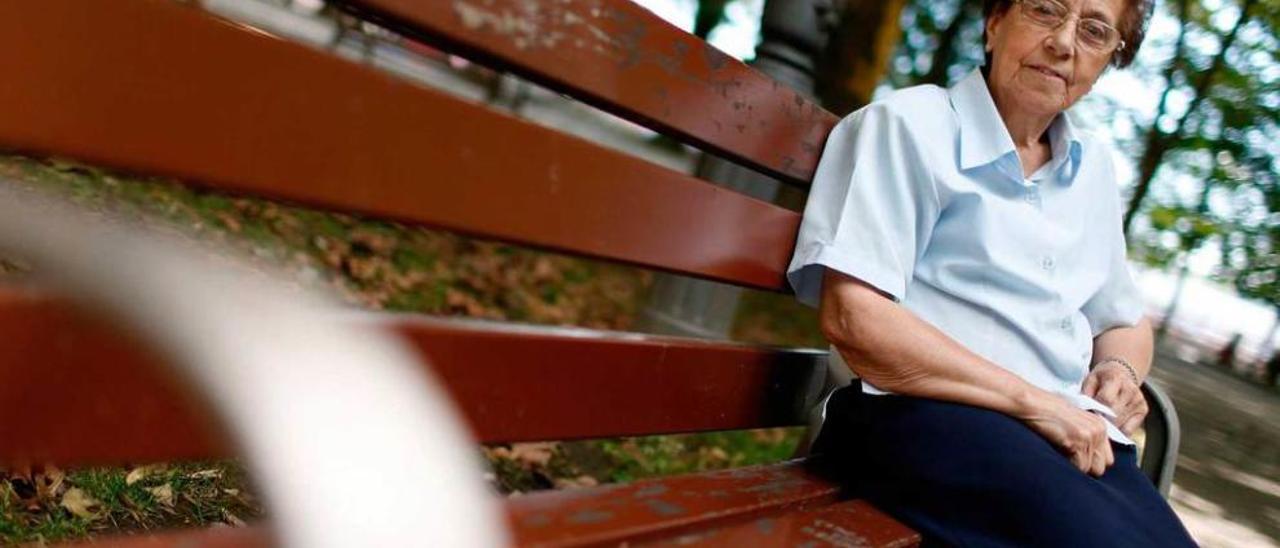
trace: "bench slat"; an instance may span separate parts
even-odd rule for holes
[[[801,425],[806,423],[808,409],[818,401],[825,377],[825,352],[775,349],[709,341],[582,330],[528,329],[521,332],[502,326],[415,317],[399,319],[398,326],[431,362],[483,440],[492,442],[605,437]]]
[[[198,459],[234,454],[199,398],[169,375],[160,357],[121,332],[66,307],[12,293],[0,293],[0,440],[0,468],[13,464],[52,462],[66,466],[104,465]]]
[[[805,411],[815,402],[825,376],[824,353],[813,351],[784,351],[736,344],[570,329],[543,328],[481,322],[352,313],[352,324],[374,322],[402,332],[430,361],[481,441],[498,442],[582,438],[797,425],[805,423]],[[0,419],[0,463],[52,461],[67,466],[147,462],[225,456],[231,452],[196,400],[161,373],[158,359],[119,332],[48,299],[10,291],[0,293]]]
[[[831,504],[838,496],[839,487],[808,472],[800,460],[786,463],[656,479],[587,489],[536,493],[511,499],[508,504],[515,533],[521,544],[543,546],[601,545],[676,535],[687,531],[721,525],[755,517]]]
[[[701,40],[673,26],[637,4],[622,0],[531,3],[526,0],[491,0],[484,2],[425,2],[418,0],[354,0],[343,2],[356,11],[375,16],[390,27],[503,70],[507,70],[664,133],[669,133],[792,183],[807,186],[814,173],[825,138],[838,118],[793,90],[782,85]]]
[[[635,546],[757,547],[764,548],[787,548],[801,546],[840,546],[864,548],[908,548],[918,546],[922,540],[919,534],[880,511],[864,500],[854,500],[775,516],[763,516],[744,523],[658,539],[653,541],[636,543]]]
[[[229,190],[378,216],[772,290],[785,289],[784,272],[799,224],[799,215],[559,132],[539,127],[321,52],[238,27],[171,0],[125,0],[110,2],[0,2],[0,74],[21,74],[0,86],[0,148],[80,159],[131,171],[168,176]]]

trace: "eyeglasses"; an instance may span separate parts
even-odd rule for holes
[[[1126,45],[1117,29],[1104,21],[1090,17],[1081,17],[1076,28],[1076,41],[1089,51],[1101,55],[1107,55],[1123,49]],[[1049,29],[1058,29],[1072,17],[1078,17],[1066,6],[1056,0],[1013,0],[1022,7],[1021,11],[1028,21],[1038,26]]]

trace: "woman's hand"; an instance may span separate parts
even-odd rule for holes
[[[1138,385],[1134,383],[1133,378],[1125,367],[1115,362],[1103,362],[1094,368],[1085,379],[1082,389],[1082,393],[1111,408],[1117,414],[1113,423],[1127,435],[1132,435],[1142,424],[1149,410],[1148,405]]]
[[[1096,477],[1100,476],[1113,464],[1114,458],[1107,433],[1106,419],[1096,414],[1079,409],[1062,397],[1043,391],[1034,401],[1029,412],[1020,418],[1030,427],[1066,455],[1079,470]]]

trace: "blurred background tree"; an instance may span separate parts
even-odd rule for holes
[[[1277,25],[1280,20],[1280,0],[1156,0],[1152,28],[1135,64],[1117,78],[1147,100],[1096,92],[1084,100],[1092,128],[1112,138],[1132,169],[1119,169],[1125,206],[1123,225],[1136,261],[1175,274],[1179,281],[1163,317],[1172,318],[1193,263],[1215,262],[1210,274],[1215,281],[1236,289],[1240,295],[1280,309],[1274,284],[1279,276],[1273,243],[1280,224],[1280,199],[1276,195],[1280,133],[1280,70]],[[948,86],[982,63],[982,14],[979,0],[908,0],[904,2],[845,2],[840,31],[832,40],[821,88],[824,104],[840,115],[865,103],[877,87],[882,90],[921,84]],[[841,56],[878,58],[879,63],[829,62]],[[859,94],[840,91],[840,84],[861,81]],[[884,51],[882,37],[890,32],[897,47]],[[868,24],[878,25],[881,34],[865,31]],[[896,16],[893,24],[882,18]]]
[[[1163,86],[1153,116],[1144,124],[1134,124],[1139,130],[1125,148],[1136,166],[1123,223],[1137,258],[1150,265],[1178,272],[1175,294],[1164,314],[1162,333],[1173,318],[1195,254],[1214,246],[1220,251],[1213,278],[1235,287],[1241,296],[1276,305],[1275,295],[1259,289],[1265,272],[1274,272],[1268,236],[1276,227],[1275,175],[1277,170],[1277,122],[1280,111],[1280,77],[1276,68],[1277,41],[1274,8],[1259,0],[1236,0],[1210,11],[1205,1],[1170,0],[1159,7],[1178,26],[1170,53],[1163,59],[1136,68],[1140,75]],[[1128,124],[1137,117],[1130,113],[1110,117]]]
[[[973,0],[946,0],[934,1],[912,0],[904,7],[898,46],[893,58],[890,72],[886,76],[887,82],[895,88],[921,84],[931,84],[947,87],[974,67],[979,66],[983,61],[981,2]]]

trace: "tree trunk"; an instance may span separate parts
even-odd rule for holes
[[[1166,335],[1175,314],[1177,310],[1189,271],[1189,253],[1185,253],[1181,258],[1182,264],[1179,271],[1174,292],[1169,303],[1166,308],[1162,317],[1158,328],[1155,334],[1155,339],[1156,343],[1162,342]]]
[[[1166,86],[1159,99],[1155,115],[1145,138],[1145,144],[1139,164],[1139,173],[1133,193],[1123,218],[1123,229],[1126,236],[1130,233],[1132,221],[1149,191],[1150,184],[1167,148],[1167,136],[1160,128],[1160,122],[1167,113],[1168,98],[1174,87],[1174,79],[1184,54],[1187,31],[1189,27],[1189,7],[1192,0],[1181,0],[1179,4],[1179,33],[1175,43],[1174,54],[1165,68],[1163,76]]]
[[[1172,141],[1171,136],[1160,130],[1158,126],[1158,116],[1148,130],[1145,140],[1143,154],[1138,163],[1138,176],[1125,213],[1123,217],[1123,232],[1128,237],[1131,233],[1133,222],[1148,194],[1156,172],[1169,148]]]
[[[900,14],[907,0],[844,0],[844,7],[840,21],[832,37],[819,73],[818,95],[825,107],[841,117],[868,103],[876,87],[885,73],[901,33]]]
[[[1275,351],[1274,339],[1278,331],[1280,331],[1280,306],[1274,308],[1275,316],[1272,325],[1264,339],[1257,355],[1259,359],[1265,362],[1271,359],[1272,355]]]
[[[1161,341],[1164,337],[1175,313],[1181,297],[1189,271],[1190,256],[1206,240],[1196,232],[1192,232],[1190,236],[1185,236],[1182,244],[1183,250],[1180,258],[1181,264],[1173,296],[1162,318],[1161,323],[1155,335],[1157,343]],[[1211,193],[1213,186],[1209,181],[1205,181],[1200,191],[1199,200],[1196,209],[1197,216],[1207,215]]]

